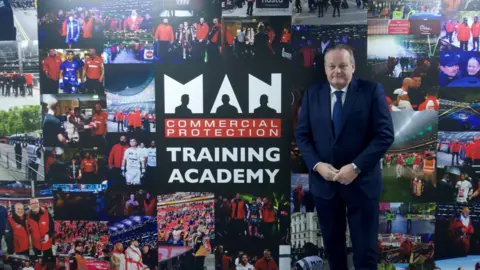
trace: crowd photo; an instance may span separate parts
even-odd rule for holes
[[[158,226],[158,238],[159,250],[172,249],[171,253],[166,255],[162,254],[159,258],[160,264],[160,269],[179,269],[183,270],[192,269],[214,269],[215,265],[215,252],[214,254],[216,225],[215,221],[214,196],[210,193],[188,192],[182,192],[180,193],[165,194],[157,196]]]
[[[479,193],[480,195],[478,182],[479,178],[478,173],[470,167],[445,166],[444,168],[438,168],[439,178],[438,201],[445,202],[455,202],[457,205],[470,206],[480,200]]]
[[[479,137],[480,139],[480,132],[467,131],[463,132],[445,132],[443,131],[438,133],[438,150],[437,154],[438,156],[437,161],[439,167],[452,166],[461,166],[473,168],[476,168],[480,166],[480,156],[477,155],[480,144]]]
[[[157,200],[156,195],[142,189],[137,189],[135,190],[126,191],[110,190],[107,191],[106,200],[106,207],[108,216],[117,218],[121,217],[138,216],[157,216]]]
[[[272,269],[278,269],[280,252],[279,245],[285,244],[290,245],[289,235],[290,211],[289,201],[286,195],[281,193],[263,194],[238,193],[230,194],[226,193],[225,195],[217,194],[215,208],[216,214],[215,219],[217,234],[216,241],[217,245],[216,250],[216,258],[220,261],[220,257],[230,256],[230,261],[226,262],[218,262],[229,267],[232,265],[238,268],[240,261],[245,260],[257,269],[261,269],[271,265]]]
[[[105,82],[107,105],[108,121],[107,128],[108,132],[138,132],[153,133],[156,131],[155,94],[155,77],[153,67],[149,65],[131,65],[110,65],[107,67],[108,75]]]
[[[107,220],[107,214],[105,210],[105,192],[107,188],[107,185],[97,184],[99,185],[91,184],[52,184],[52,192],[55,199],[55,204],[54,209],[57,220],[66,220],[70,219],[75,220],[85,220],[96,221]],[[72,209],[82,209],[82,211],[72,211]]]

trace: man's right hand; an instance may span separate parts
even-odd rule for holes
[[[325,180],[329,181],[333,181],[334,178],[339,171],[338,169],[334,168],[331,164],[325,163],[321,162],[323,163],[318,164],[315,169]]]

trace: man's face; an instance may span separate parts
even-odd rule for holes
[[[123,251],[123,244],[121,243],[117,243],[116,246],[117,250],[121,252]]]
[[[31,209],[34,213],[38,213],[40,209],[40,205],[38,199],[31,199],[29,204]]]
[[[52,57],[56,55],[56,51],[54,49],[50,49],[49,52],[49,56],[53,56]]]
[[[204,18],[200,18],[200,24],[203,24],[204,22]]]
[[[130,142],[130,146],[132,147],[136,147],[137,143],[135,139],[131,139]]]
[[[476,76],[478,72],[480,69],[480,63],[475,59],[470,59],[467,64],[467,71],[470,76]]]
[[[266,260],[270,260],[271,258],[271,252],[265,252],[265,256],[264,256]]]
[[[464,218],[468,218],[469,216],[469,212],[463,212],[462,214]]]
[[[154,148],[156,147],[156,142],[154,141],[151,142],[151,147]]]
[[[70,61],[73,59],[73,53],[67,53],[67,60]]]
[[[242,254],[242,262],[245,264],[249,263],[248,262],[248,256],[244,254],[243,256]]]
[[[89,49],[88,52],[91,57],[95,56],[96,52],[96,50],[94,49]]]
[[[454,65],[452,66],[440,66],[441,71],[447,75],[449,77],[455,77],[459,70],[459,66],[458,65]]]
[[[20,217],[22,217],[24,214],[25,213],[23,204],[16,204],[15,207],[15,214]]]
[[[142,249],[144,253],[147,253],[149,250],[148,246],[144,246]]]
[[[355,68],[353,64],[350,60],[350,56],[348,51],[344,50],[331,50],[325,57],[325,69],[327,76],[327,78],[331,85],[339,90],[345,88],[350,82],[352,78]]]
[[[85,155],[85,158],[89,159],[90,157],[90,153],[87,152]]]
[[[168,19],[163,19],[163,23],[166,24],[168,24]]]
[[[126,142],[126,137],[125,136],[121,136],[120,138],[120,142]]]
[[[133,241],[132,244],[136,247],[140,246],[139,245],[138,241]]]
[[[96,104],[95,106],[95,110],[98,111],[100,111],[102,108],[100,104]]]

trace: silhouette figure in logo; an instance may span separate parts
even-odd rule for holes
[[[187,94],[185,94],[181,96],[181,102],[182,104],[176,107],[175,110],[175,114],[181,116],[190,116],[192,115],[192,111],[188,108],[189,100],[189,95]]]
[[[260,97],[260,106],[254,109],[254,114],[256,115],[269,117],[274,116],[278,113],[277,112],[275,109],[271,108],[267,105],[268,103],[268,97],[266,94],[262,94]]]
[[[225,94],[223,95],[222,96],[222,102],[223,104],[217,108],[216,113],[222,116],[229,116],[234,115],[232,116],[238,115],[238,109],[234,106],[229,103],[230,101],[229,95]]]

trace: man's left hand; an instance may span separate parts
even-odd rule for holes
[[[348,185],[356,179],[358,175],[354,170],[354,166],[353,164],[350,164],[343,166],[334,178],[333,181],[338,182],[345,185]]]

